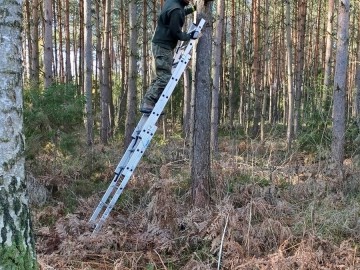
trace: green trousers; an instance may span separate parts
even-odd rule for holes
[[[173,59],[173,51],[169,49],[164,48],[152,42],[152,47],[153,55],[155,62],[154,67],[153,67],[156,75],[149,87],[144,97],[143,102],[154,105],[159,98],[162,92],[171,78],[172,65]]]

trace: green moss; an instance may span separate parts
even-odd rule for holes
[[[14,244],[14,245],[10,246],[2,245],[0,247],[0,255],[1,259],[0,264],[0,269],[12,270],[12,269],[16,270],[20,270],[25,269],[23,270],[39,269],[36,259],[27,247],[23,246],[19,246]]]

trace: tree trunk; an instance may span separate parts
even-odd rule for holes
[[[83,8],[84,4],[83,5],[84,0],[79,0],[79,25],[80,23],[79,32],[78,46],[79,50],[78,59],[79,59],[78,66],[78,71],[79,69],[78,76],[78,94],[80,94],[84,95],[84,89],[83,84],[84,76],[83,71],[84,73],[84,26],[83,28],[84,22],[84,15],[83,11],[84,7]]]
[[[317,15],[316,17],[317,21],[316,26],[316,36],[314,46],[314,52],[312,61],[313,63],[313,77],[316,81],[319,73],[319,57],[320,53],[319,50],[320,44],[321,22],[322,16],[321,18],[322,5],[322,1],[324,0],[319,0],[317,1],[318,7]]]
[[[92,48],[92,34],[91,11],[91,0],[85,0],[84,5],[84,13],[85,31],[84,35],[85,39],[84,49],[85,53],[84,52],[85,57],[84,66],[85,71],[84,80],[84,90],[86,94],[86,105],[85,109],[86,113],[86,122],[87,140],[87,144],[92,146],[94,137],[93,132],[93,126],[92,103],[92,67],[93,63]]]
[[[148,26],[147,20],[148,16],[147,11],[147,5],[148,5],[147,1],[144,1],[143,6],[143,20],[142,25],[143,29],[142,33],[143,39],[142,49],[143,51],[143,55],[142,57],[143,61],[142,66],[143,64],[142,84],[142,90],[140,94],[140,96],[144,96],[145,93],[148,87],[148,60],[148,40],[147,36]]]
[[[270,60],[270,38],[269,15],[269,1],[265,0],[265,4],[264,11],[265,9],[264,22],[264,48],[263,52],[264,56],[264,76],[262,89],[263,89],[262,107],[261,118],[261,126],[260,124],[261,130],[261,134],[260,139],[261,137],[261,142],[265,142],[265,118],[268,102],[268,97],[270,96],[269,91],[270,91],[269,78],[271,73],[269,64]]]
[[[58,35],[57,31],[58,25],[56,14],[56,1],[54,0],[52,0],[52,8],[53,16],[52,14],[53,24],[53,29],[54,33],[53,38],[53,63],[54,61],[53,68],[53,76],[55,80],[56,82],[58,78],[58,57],[57,52],[58,54],[58,47],[57,49],[58,43]],[[82,27],[83,26],[79,27],[82,28]]]
[[[356,92],[355,95],[355,101],[356,119],[359,130],[360,128],[360,20],[358,20],[358,27],[357,46],[357,57],[356,66],[355,85]],[[360,10],[360,2],[358,2],[358,6]],[[358,134],[360,140],[360,133],[359,135]]]
[[[101,111],[101,99],[101,87],[103,79],[102,78],[103,69],[102,58],[102,34],[101,36],[102,31],[101,30],[102,26],[101,5],[100,1],[96,1],[95,5],[96,23],[96,68],[95,75],[96,83],[95,92],[96,100],[94,110],[94,115],[96,115],[99,110]],[[100,96],[100,102],[99,99],[99,94]],[[100,132],[101,134],[101,129]],[[101,136],[100,139],[101,141]]]
[[[105,25],[104,23],[105,29],[104,43],[103,54],[103,69],[101,89],[101,143],[107,144],[109,139],[111,135],[111,115],[110,111],[111,107],[111,100],[110,77],[110,64],[109,51],[110,35],[111,9],[110,11],[111,5],[111,0],[106,0],[105,9]]]
[[[126,61],[127,41],[126,20],[127,22],[126,16],[127,14],[125,6],[124,0],[121,0],[120,5],[120,61],[120,65],[121,69],[120,74],[120,87],[119,106],[120,108],[118,112],[119,126],[124,122],[123,120],[126,116],[126,110],[123,109],[126,108],[127,88],[127,68]]]
[[[70,18],[69,4],[69,0],[65,0],[65,58],[65,71],[66,83],[70,83],[72,80],[71,62],[70,57],[71,52],[70,49],[70,21],[69,16]]]
[[[21,1],[8,1],[0,0],[0,14],[2,14],[0,26],[0,34],[1,38],[0,47],[0,120],[0,163],[0,263],[0,269],[17,269],[22,270],[37,269],[34,240],[31,227],[30,214],[26,192],[25,175],[25,162],[24,151],[25,147],[23,129],[23,119],[22,113],[23,109],[22,90],[22,68],[21,53],[22,49],[21,34]]]
[[[236,55],[236,41],[237,43],[236,36],[236,17],[235,12],[236,14],[236,9],[235,0],[232,0],[231,17],[231,47],[230,66],[229,70],[230,72],[229,76],[230,76],[228,99],[228,113],[229,127],[233,128],[235,106],[235,77],[236,69],[235,71]]]
[[[25,70],[26,70],[25,74],[23,74],[23,79],[29,80],[30,79],[31,67],[32,43],[31,34],[32,18],[31,11],[30,13],[31,8],[31,4],[29,0],[25,0],[25,10],[26,18],[24,21],[25,36],[27,41],[26,43],[25,41],[26,47],[24,58],[26,60],[24,64],[26,68]]]
[[[190,102],[191,104],[191,85],[190,78],[189,69],[185,69],[184,72],[183,76],[184,86],[183,85],[184,93],[183,112],[183,134],[186,141],[187,143],[188,141],[190,136],[189,136],[191,132],[190,129],[190,123],[191,107]]]
[[[203,208],[209,204],[210,200],[210,172],[211,168],[210,157],[210,135],[211,125],[210,121],[211,97],[211,67],[212,35],[212,15],[211,17],[212,2],[208,2],[205,6],[200,6],[198,10],[198,19],[204,18],[206,23],[202,31],[202,36],[199,40],[196,50],[197,54],[196,60],[193,64],[193,68],[195,76],[193,91],[194,100],[193,101],[194,107],[192,113],[192,124],[191,128],[192,132],[191,161],[192,196],[194,206]]]
[[[253,26],[254,57],[253,55],[252,74],[253,80],[252,82],[254,90],[254,98],[255,98],[254,102],[253,115],[254,113],[252,132],[251,132],[253,137],[257,136],[259,132],[259,126],[261,118],[261,101],[262,99],[260,87],[261,76],[260,53],[260,0],[254,0],[252,3],[253,23],[252,28]]]
[[[332,157],[336,165],[342,170],[342,166],[344,157],[345,128],[346,88],[346,84],[348,64],[348,55],[349,33],[349,17],[350,0],[340,0],[338,15],[338,23],[337,46],[334,81],[333,96],[334,103],[333,106],[333,115],[332,146],[331,144]]]
[[[57,13],[58,18],[59,36],[59,79],[60,83],[64,83],[65,79],[64,76],[64,72],[63,45],[63,20],[62,13],[63,15],[62,8],[62,1],[64,0],[58,0],[57,3],[58,11],[57,9],[58,15]]]
[[[294,133],[296,137],[300,124],[301,101],[303,82],[304,56],[305,42],[306,21],[307,11],[307,0],[303,0],[298,2],[298,29],[297,52],[296,68],[295,81],[295,91],[294,122]]]
[[[219,115],[219,104],[220,82],[220,77],[222,58],[222,44],[223,30],[225,10],[225,0],[218,0],[217,7],[217,13],[218,15],[216,19],[216,30],[214,36],[214,46],[213,59],[214,59],[212,71],[212,78],[213,82],[212,93],[211,118],[211,148],[213,155],[217,156],[218,148],[218,137]]]
[[[285,0],[286,10],[286,16],[285,14],[286,21],[285,26],[286,24],[286,44],[287,66],[287,73],[288,95],[288,103],[287,134],[287,148],[290,150],[293,137],[293,131],[294,109],[294,96],[293,89],[292,58],[292,47],[291,32],[290,1],[288,0],[286,2]]]
[[[136,0],[132,0],[129,5],[129,20],[130,26],[129,49],[130,54],[129,65],[128,92],[127,93],[127,110],[125,130],[125,138],[124,145],[126,148],[131,141],[131,135],[135,127],[136,122],[135,121],[135,111],[137,107],[136,104],[136,94],[137,90],[136,87],[137,69],[138,47],[137,43],[138,35],[138,30],[136,24],[136,20],[137,16]]]
[[[32,42],[31,57],[31,65],[30,80],[33,85],[38,86],[39,82],[39,29],[39,4],[38,0],[33,0],[32,5],[32,37],[31,44]]]
[[[52,28],[52,0],[44,0],[44,18],[45,22],[44,27],[44,70],[45,76],[44,85],[45,89],[49,87],[52,83],[53,79],[52,67],[53,61],[53,49]]]
[[[328,7],[327,19],[326,38],[325,60],[324,75],[324,88],[322,100],[325,105],[325,109],[328,109],[329,107],[327,104],[329,100],[330,95],[329,94],[331,72],[332,64],[331,66],[332,46],[333,48],[332,39],[333,24],[334,10],[334,0],[329,0]]]

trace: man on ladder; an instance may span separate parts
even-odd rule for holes
[[[165,35],[166,29],[164,29],[164,34],[160,40],[155,34],[153,41],[157,41],[162,40],[170,49],[162,47],[163,43],[153,44],[156,56],[157,76],[149,90],[144,100],[141,110],[144,112],[132,135],[132,140],[121,159],[117,167],[112,181],[89,220],[90,224],[95,226],[94,232],[99,231],[109,215],[123,191],[155,133],[157,129],[156,123],[191,58],[191,51],[194,45],[194,40],[189,40],[198,38],[205,23],[205,19],[201,19],[197,25],[193,24],[187,34],[181,31],[181,27],[184,23],[185,11],[185,4],[180,5],[180,3],[189,3],[188,0],[167,0],[159,19],[159,25],[165,28],[169,28],[168,22],[172,25],[178,23],[177,33],[174,37],[170,29],[168,35]],[[172,56],[168,62],[164,60],[164,51],[172,53],[173,48],[175,47],[179,37],[187,41],[185,45],[179,46],[174,57],[174,64]],[[170,76],[163,82],[163,74],[170,73]],[[192,6],[189,14],[195,10]],[[165,73],[163,66],[165,62],[166,68]],[[159,84],[158,80],[165,84]],[[160,31],[158,26],[157,31]],[[170,28],[175,29],[173,26]]]
[[[190,4],[190,0],[166,0],[166,1],[158,18],[158,22],[152,41],[152,49],[155,62],[155,68],[156,76],[147,91],[140,106],[140,112],[148,114],[152,111],[161,94],[172,76],[172,69],[173,53],[178,41],[187,41],[198,38],[198,33],[195,31],[188,33],[181,31],[185,21],[185,16],[191,14],[196,10],[196,6]]]

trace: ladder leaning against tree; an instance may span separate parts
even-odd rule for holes
[[[191,39],[190,41],[181,43],[176,49],[173,60],[172,77],[166,86],[154,108],[150,114],[143,114],[132,135],[132,140],[115,170],[113,179],[98,205],[94,211],[89,221],[94,227],[94,233],[100,230],[123,191],[134,171],[155,133],[157,129],[156,123],[163,111],[180,78],[189,62],[191,58],[192,49],[195,44],[195,40]],[[202,18],[197,25],[193,24],[190,28],[188,32],[196,31],[200,34],[205,22]]]

